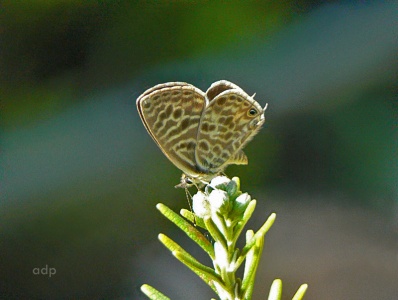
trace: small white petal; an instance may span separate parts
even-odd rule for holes
[[[192,198],[192,204],[194,213],[203,218],[203,217],[208,216],[212,213],[211,212],[210,204],[206,196],[203,192],[199,191],[199,192],[195,194]]]
[[[211,192],[208,198],[212,209],[215,211],[219,211],[224,209],[228,204],[228,200],[229,200],[228,194],[224,191],[216,189]]]
[[[215,188],[218,186],[223,185],[229,184],[230,180],[228,177],[224,176],[218,176],[214,178],[213,178],[210,183],[210,187],[211,186]]]
[[[231,219],[236,221],[237,217],[239,219],[243,215],[251,200],[251,196],[249,194],[245,193],[242,194],[236,198],[233,207],[232,214],[228,215]]]
[[[235,204],[242,205],[247,205],[251,200],[251,198],[249,194],[248,193],[244,193],[242,194],[236,198],[235,202],[237,203]]]

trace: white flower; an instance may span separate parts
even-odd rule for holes
[[[249,194],[248,193],[244,193],[242,194],[236,198],[235,202],[237,206],[247,206],[248,204],[251,200],[251,198]]]
[[[192,198],[192,202],[193,210],[195,214],[202,218],[211,214],[211,211],[210,204],[205,193],[198,191]]]
[[[214,189],[210,194],[208,198],[208,200],[210,204],[213,211],[217,211],[222,213],[228,210],[229,200],[228,193],[222,190]]]
[[[217,176],[211,180],[210,185],[211,187],[216,188],[221,185],[227,185],[230,181],[230,179],[228,177],[224,176]]]

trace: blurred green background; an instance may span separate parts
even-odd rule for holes
[[[155,239],[159,231],[169,235],[206,262],[199,250],[157,213],[155,203],[162,202],[177,210],[188,206],[184,191],[174,189],[181,173],[166,159],[146,132],[136,111],[135,100],[145,90],[156,84],[171,81],[186,81],[205,91],[216,80],[224,79],[234,82],[263,105],[268,102],[265,126],[246,149],[249,166],[230,166],[226,175],[241,177],[242,188],[259,201],[251,227],[256,230],[271,212],[277,212],[277,221],[268,236],[255,288],[255,299],[265,299],[273,278],[282,278],[287,300],[302,282],[310,284],[306,299],[394,299],[398,293],[398,208],[397,121],[398,5],[396,1],[16,1],[6,0],[0,4],[1,193],[0,212],[0,298],[8,299],[144,299],[139,290],[141,283],[152,284],[174,299],[207,299],[213,296],[212,291],[171,256]],[[56,268],[56,275],[33,274],[34,268]]]

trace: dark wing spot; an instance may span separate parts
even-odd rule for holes
[[[146,100],[143,102],[143,105],[144,109],[148,109],[150,106],[150,102]]]
[[[191,150],[195,149],[196,144],[193,142],[189,142],[187,145],[187,150]]]
[[[173,118],[175,119],[179,119],[181,117],[182,113],[182,109],[179,108],[177,109],[173,112]]]
[[[222,92],[227,90],[232,89],[232,87],[224,84],[219,84],[215,86],[214,86],[210,89],[207,92],[208,99],[211,101],[213,99],[218,95],[222,93]]]
[[[222,110],[222,106],[215,105],[211,108],[213,108],[213,110],[216,114],[220,114],[220,113]]]
[[[224,138],[227,140],[229,140],[232,136],[233,135],[232,132],[229,132],[225,134]]]
[[[217,165],[221,165],[224,161],[222,158],[218,158],[214,161],[218,164],[216,165],[213,164],[214,167],[217,167]]]
[[[233,120],[233,116],[228,116],[226,119],[224,124],[226,125],[230,124]]]
[[[162,121],[166,119],[167,117],[166,113],[164,111],[160,113],[159,112],[158,119],[158,120]]]
[[[179,150],[187,147],[187,144],[183,142],[182,142],[178,144],[177,144],[175,148],[177,150]]]
[[[222,97],[217,100],[217,104],[220,106],[224,105],[227,99],[225,98],[227,97]]]
[[[170,131],[167,136],[170,137],[172,137],[178,134],[179,132],[179,130],[175,129],[174,129]]]
[[[210,125],[208,129],[210,130],[208,131],[213,131],[217,128],[216,127],[213,123],[212,125]]]
[[[213,147],[212,152],[216,154],[218,156],[220,155],[222,150],[220,146],[218,145],[217,145]]]
[[[189,125],[190,121],[188,116],[187,118],[183,119],[181,123],[181,130],[185,130]]]
[[[204,159],[202,163],[205,168],[207,168],[209,165],[209,163],[207,159]],[[203,171],[201,172],[206,171],[206,169],[202,169],[202,167],[200,171]]]
[[[201,150],[205,151],[209,151],[209,146],[207,142],[203,141],[202,140],[199,144],[199,148],[201,148]]]
[[[167,116],[170,116],[173,110],[172,105],[168,105],[165,112]]]

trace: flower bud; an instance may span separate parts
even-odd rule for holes
[[[251,200],[251,196],[247,193],[244,193],[242,194],[235,199],[235,201],[236,205],[243,206],[247,206],[248,204]]]
[[[200,217],[210,216],[211,212],[210,204],[205,193],[198,191],[192,198],[192,206],[194,213]]]
[[[234,196],[238,193],[238,184],[233,180],[231,180],[226,186],[226,187],[225,191],[226,190],[229,196],[233,197]]]
[[[251,200],[251,196],[247,193],[243,193],[235,199],[235,201],[233,211],[233,215],[238,216],[238,215],[242,215],[246,209],[248,205]]]
[[[218,176],[214,178],[213,178],[210,183],[210,186],[214,188],[219,188],[223,189],[231,180],[228,177],[224,176]]]
[[[229,211],[229,198],[227,192],[223,191],[224,190],[214,189],[210,194],[208,198],[208,200],[211,206],[211,210],[219,212],[222,214]]]

